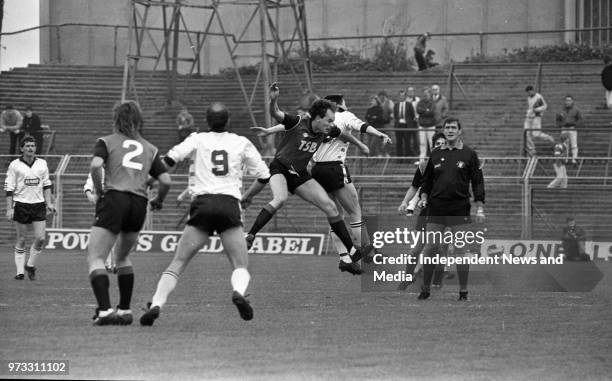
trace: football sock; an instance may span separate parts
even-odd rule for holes
[[[266,204],[262,209],[257,217],[248,234],[256,235],[270,220],[274,215],[277,211],[275,207],[270,204]]]
[[[96,269],[89,274],[90,281],[93,291],[98,303],[98,306],[101,311],[105,311],[111,308],[110,302],[109,289],[109,279],[107,273],[105,269]]]
[[[152,299],[151,306],[159,306],[161,309],[166,302],[169,295],[175,288],[177,284],[179,275],[169,270],[165,270],[162,274],[158,283],[156,291]]]
[[[340,215],[332,217],[328,217],[328,220],[333,232],[337,235],[344,245],[348,253],[353,248],[353,244],[345,224]]]
[[[460,289],[461,291],[465,291],[467,290],[469,271],[469,264],[458,264],[456,265]]]
[[[117,269],[117,276],[119,290],[120,294],[120,300],[118,308],[124,310],[129,310],[130,306],[133,289],[134,281],[134,275],[133,268],[130,264],[130,266],[121,267]]]
[[[357,245],[360,246],[362,245],[362,226],[364,225],[364,221],[358,221],[354,222],[351,222],[350,225],[351,232],[353,236],[357,241]]]
[[[444,273],[444,265],[436,265],[434,270],[433,279],[433,283],[436,284],[441,285],[443,279]]]
[[[337,235],[333,230],[334,229],[330,229],[331,231],[331,237],[332,243],[338,254],[341,256],[344,254],[347,254],[347,251],[344,245],[340,239]]]
[[[250,274],[246,268],[236,268],[232,273],[230,281],[232,286],[233,290],[239,293],[244,296],[250,280]]]
[[[14,250],[14,257],[16,268],[17,274],[24,274],[25,270],[24,268],[25,262],[25,249],[23,248],[19,248],[15,247]]]
[[[423,274],[424,278],[423,280],[423,284],[428,290],[430,286],[432,281],[434,270],[436,265],[432,264],[424,264],[423,267]]]
[[[35,247],[33,243],[32,246],[30,248],[30,255],[27,262],[27,265],[31,267],[34,267],[38,256],[41,252],[43,250],[37,249]]]
[[[351,258],[348,253],[344,253],[340,254],[340,261],[347,263],[351,263],[353,262]]]

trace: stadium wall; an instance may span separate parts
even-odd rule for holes
[[[308,31],[312,48],[328,45],[358,51],[367,57],[374,54],[376,45],[380,40],[370,39],[316,41],[317,38],[390,34],[419,34],[427,31],[436,34],[548,30],[574,27],[576,18],[576,0],[519,0],[510,2],[503,0],[435,0],[423,1],[381,0],[306,0]],[[40,37],[41,63],[59,63],[85,65],[114,65],[114,29],[72,26],[61,28],[58,34],[56,29],[42,28]],[[460,61],[481,51],[492,54],[521,47],[556,44],[572,38],[571,34],[558,33],[544,34],[526,34],[484,36],[464,36],[434,37],[427,46],[437,52],[436,58],[439,62]],[[84,1],[78,0],[40,1],[40,25],[72,22],[128,25],[129,0]],[[202,56],[202,70],[206,73],[216,73],[219,69],[231,66],[223,38],[212,36],[204,46]],[[252,7],[224,5],[219,10],[228,33],[239,34],[251,15]],[[210,12],[191,8],[184,15],[188,29],[204,31]],[[121,65],[127,48],[127,29],[119,29],[117,33],[117,64]],[[285,9],[279,19],[280,35],[288,37],[293,30],[291,10]],[[161,10],[152,8],[149,12],[149,25],[162,26]],[[260,48],[255,42],[240,48],[238,54],[257,54]],[[260,39],[257,19],[244,39],[250,40]],[[411,56],[415,38],[405,38],[398,42],[406,45]],[[192,49],[186,40],[180,47],[181,56],[188,56]],[[154,48],[149,42],[143,46],[142,54],[152,54]],[[141,61],[141,69],[151,68],[152,62]],[[151,32],[158,42],[162,40],[162,32]],[[256,62],[258,58],[246,58],[244,64]],[[215,22],[212,32],[220,32]],[[186,72],[186,65],[180,69]]]

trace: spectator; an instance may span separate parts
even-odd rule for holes
[[[527,105],[526,118],[524,123],[525,135],[525,149],[528,156],[534,156],[536,153],[536,149],[534,141],[535,137],[549,141],[551,145],[555,143],[555,140],[549,135],[541,132],[541,120],[543,112],[548,108],[543,96],[535,91],[533,86],[529,85],[525,89],[528,95],[527,100]]]
[[[384,120],[383,109],[380,100],[375,96],[370,99],[370,107],[366,110],[365,120],[373,127],[380,131],[383,131],[386,124]],[[372,137],[369,142],[370,156],[375,157],[382,157],[382,140],[376,137]]]
[[[434,105],[431,95],[431,89],[425,88],[423,93],[423,97],[417,104],[418,123],[419,135],[419,156],[422,160],[428,156],[428,146],[431,150],[430,142],[435,132]]]
[[[393,123],[393,115],[394,103],[388,96],[386,91],[383,90],[378,93],[378,97],[380,101],[383,112],[384,128],[392,128],[394,124]],[[390,157],[389,151],[390,147],[386,145],[382,145],[381,151],[384,157]]]
[[[429,33],[425,33],[417,37],[416,43],[414,47],[414,56],[418,66],[418,71],[422,71],[427,69],[427,63],[424,55],[426,51],[426,44],[430,37]]]
[[[604,109],[608,109],[612,108],[612,58],[609,56],[604,56],[604,67],[601,73],[601,78],[602,84],[605,90],[605,98],[606,100],[603,107]]]
[[[590,257],[585,252],[585,245],[586,235],[583,229],[577,226],[574,218],[570,216],[567,220],[567,226],[563,228],[562,235],[562,242],[566,260],[571,261],[589,261]]]
[[[417,136],[416,113],[411,101],[407,100],[406,94],[406,90],[399,90],[399,100],[395,103],[394,108],[393,119],[395,123],[394,127],[396,128],[397,156],[403,157],[408,156],[415,156],[417,149]]]
[[[440,94],[440,89],[439,85],[432,85],[432,98],[434,105],[434,113],[435,127],[441,130],[443,126],[444,122],[448,115],[449,108],[447,98]]]
[[[28,106],[25,109],[25,115],[23,119],[22,126],[22,130],[26,135],[30,135],[35,139],[36,145],[36,155],[40,155],[42,151],[43,145],[43,136],[41,122],[39,116],[32,111],[32,107]]]
[[[566,166],[568,155],[568,148],[567,144],[569,139],[568,135],[565,133],[561,133],[561,141],[554,146],[554,154],[555,160],[553,163],[553,167],[555,171],[556,177],[548,184],[547,188],[560,188],[565,189],[568,185],[568,179],[567,175]]]
[[[426,64],[427,68],[431,68],[440,65],[434,61],[435,52],[433,50],[429,49],[426,54],[425,57]]]
[[[178,129],[178,133],[179,143],[181,142],[193,132],[195,131],[194,124],[194,120],[191,114],[188,112],[187,107],[183,107],[177,116],[176,122]]]
[[[10,139],[10,145],[9,154],[14,156],[17,152],[17,148],[21,139],[26,135],[21,130],[23,118],[20,112],[13,107],[13,105],[8,104],[5,109],[0,115],[0,132],[8,132]]]
[[[583,119],[580,110],[575,106],[573,98],[571,95],[566,95],[564,107],[563,111],[558,114],[556,119],[558,126],[562,129],[562,133],[567,135],[569,138],[572,157],[572,164],[577,164],[576,160],[578,155],[577,133],[576,129],[583,127]]]

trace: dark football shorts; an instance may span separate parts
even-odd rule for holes
[[[213,194],[204,194],[196,197],[192,202],[190,208],[190,217],[186,224],[197,228],[213,236],[215,231],[219,233],[234,227],[243,227],[239,200],[229,195]]]
[[[45,202],[40,203],[36,203],[30,204],[31,203],[14,202],[14,211],[13,220],[21,224],[31,224],[32,222],[45,221],[46,219],[46,206]]]
[[[303,169],[291,169],[286,167],[278,160],[275,159],[270,163],[269,168],[271,176],[278,174],[282,174],[285,178],[287,182],[288,189],[290,193],[294,194],[296,189],[303,184],[312,178],[305,168]]]
[[[312,177],[329,193],[342,188],[344,185],[352,182],[348,168],[340,161],[335,161],[333,162],[324,162],[316,163],[312,169]]]
[[[426,223],[433,223],[448,226],[453,226],[471,223],[470,211],[471,207],[469,203],[462,205],[443,203],[429,203],[429,215]]]
[[[96,205],[95,220],[93,226],[104,228],[115,234],[122,232],[139,232],[143,227],[146,217],[148,200],[144,197],[132,193],[112,190],[104,193],[104,197],[100,198]]]

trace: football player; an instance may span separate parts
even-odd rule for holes
[[[21,157],[12,161],[8,168],[5,181],[6,201],[6,216],[9,221],[14,221],[16,229],[16,241],[14,249],[14,255],[17,273],[14,279],[19,280],[24,280],[24,272],[27,271],[29,280],[36,280],[36,261],[42,250],[45,238],[46,220],[47,213],[54,213],[55,209],[51,193],[51,184],[47,162],[43,159],[36,157],[36,145],[34,137],[28,136],[20,141]],[[32,225],[34,236],[30,249],[30,254],[27,263],[25,263],[26,251],[25,242],[28,225]]]
[[[337,138],[353,142],[364,151],[368,151],[368,147],[351,135],[344,133],[334,125],[334,105],[327,100],[321,99],[314,101],[305,115],[301,116],[293,115],[280,110],[277,103],[280,89],[274,83],[270,90],[270,113],[280,124],[270,128],[254,127],[260,137],[286,130],[286,134],[280,144],[273,161],[269,165],[271,175],[270,184],[274,198],[261,210],[246,237],[248,248],[252,246],[256,235],[284,204],[288,197],[289,192],[298,196],[317,207],[325,213],[332,230],[337,234],[346,248],[341,252],[348,253],[340,259],[339,269],[355,275],[361,274],[362,270],[356,262],[362,257],[359,249],[353,246],[352,239],[336,206],[319,183],[312,178],[307,169],[308,164],[313,155],[324,141]],[[264,185],[254,185],[242,196],[243,205],[248,206],[254,196],[262,189]]]
[[[248,139],[228,131],[229,113],[226,107],[220,103],[214,103],[206,110],[206,119],[210,128],[209,132],[190,135],[186,140],[171,149],[164,158],[164,163],[170,167],[187,158],[194,157],[194,179],[190,192],[193,196],[190,209],[190,215],[177,246],[174,258],[162,274],[148,310],[139,320],[142,325],[151,326],[157,318],[169,295],[175,288],[179,277],[184,271],[189,262],[215,232],[219,234],[225,252],[233,268],[230,280],[233,290],[232,301],[236,306],[242,319],[250,321],[253,317],[253,310],[245,296],[250,280],[248,269],[248,255],[242,227],[240,200],[243,173],[248,172],[255,174],[256,183],[264,184],[269,181],[270,175],[268,168],[255,147]]]
[[[367,231],[361,232],[365,227],[365,223],[362,219],[361,209],[357,191],[353,183],[348,169],[345,164],[346,157],[350,143],[337,138],[327,142],[323,142],[312,158],[314,164],[311,171],[313,177],[325,190],[335,203],[343,219],[343,211],[346,211],[349,217],[351,232],[359,247],[366,247],[362,254],[366,255],[371,248]],[[362,121],[349,111],[343,96],[338,94],[324,97],[335,104],[336,108],[334,124],[343,132],[359,131],[380,138],[383,146],[392,142],[389,136],[379,131],[367,123]],[[341,258],[346,258],[346,254],[344,246],[336,234],[332,234],[332,241]]]
[[[139,132],[142,128],[143,120],[139,105],[133,101],[127,101],[115,106],[113,115],[114,123],[113,134],[99,138],[96,143],[90,167],[90,172],[94,186],[96,206],[95,220],[92,227],[88,247],[89,276],[92,288],[98,304],[94,318],[94,325],[131,325],[133,318],[130,305],[134,281],[134,270],[128,256],[137,239],[145,221],[147,210],[147,187],[149,175],[159,180],[158,194],[150,203],[153,210],[161,208],[163,201],[169,190],[171,181],[166,169],[160,159],[157,148],[142,137]],[[105,259],[116,242],[115,252],[120,300],[116,312],[111,306],[109,292],[109,279],[104,264]],[[101,179],[104,168],[104,187]]]

